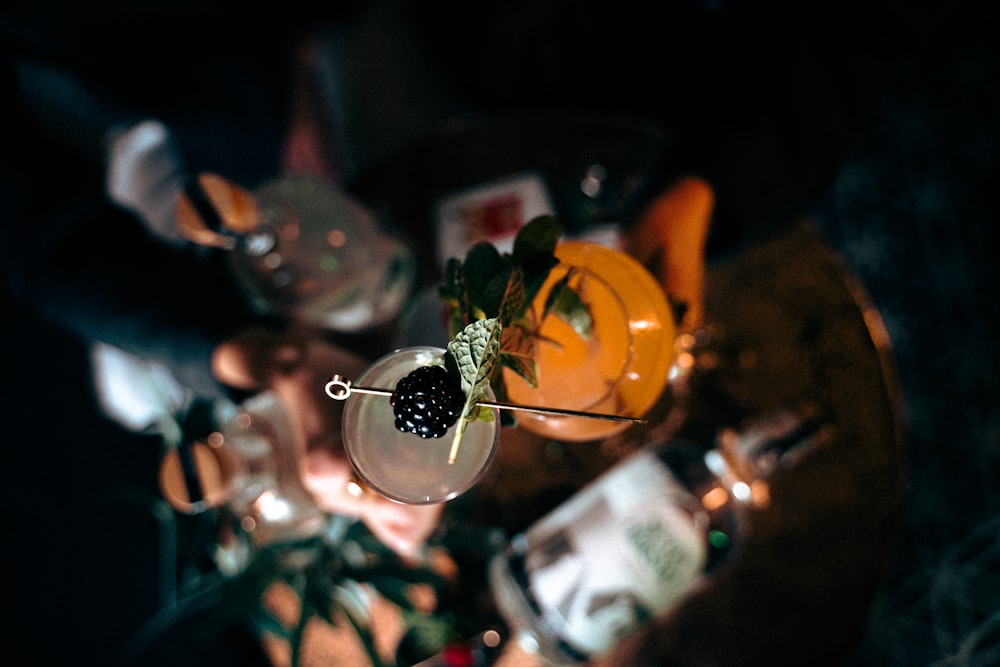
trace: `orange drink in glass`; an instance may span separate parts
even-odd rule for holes
[[[627,253],[596,243],[583,241],[563,241],[554,250],[558,262],[526,313],[536,339],[534,354],[538,384],[532,387],[525,379],[507,367],[503,371],[508,400],[516,404],[636,417],[641,417],[655,404],[666,386],[674,359],[675,323],[663,289],[645,267]],[[562,441],[583,441],[600,439],[623,431],[630,423],[523,411],[517,417],[519,426],[539,435]],[[588,308],[592,323],[589,335],[583,335],[555,313],[542,316],[552,288],[568,277],[567,284]]]

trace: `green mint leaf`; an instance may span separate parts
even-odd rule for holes
[[[470,323],[448,343],[448,350],[457,363],[463,390],[466,394],[467,414],[469,403],[473,404],[485,397],[490,378],[500,350],[500,336],[503,329],[498,318],[487,318]]]
[[[512,270],[507,281],[506,288],[501,300],[499,310],[500,322],[507,326],[517,323],[523,316],[527,307],[523,270],[515,265]]]
[[[556,218],[549,216],[540,216],[529,221],[519,232],[515,240],[513,249],[509,259],[514,265],[521,267],[524,273],[525,297],[525,305],[530,304],[548,277],[551,269],[559,263],[554,254],[555,249],[563,233],[563,227]]]
[[[453,336],[464,328],[466,314],[470,310],[468,293],[465,287],[464,272],[462,262],[456,258],[450,258],[446,265],[444,280],[439,289],[439,296],[448,310],[448,317],[449,335]]]
[[[564,231],[562,226],[557,219],[551,216],[538,216],[530,221],[520,229],[514,243],[512,257],[515,262],[523,266],[552,255]]]
[[[507,352],[502,352],[500,356],[500,364],[505,367],[509,368],[523,378],[529,385],[533,387],[537,385],[537,372],[533,357],[522,354]]]
[[[477,295],[481,308],[482,316],[489,318],[498,318],[501,314],[511,281],[515,280],[514,275],[517,271],[515,266],[507,265],[499,269],[483,287],[482,291]]]
[[[470,419],[481,418],[474,407],[481,396],[467,390],[471,387],[475,392],[477,385],[468,368],[474,368],[501,399],[505,394],[503,376],[494,372],[497,366],[509,367],[533,386],[538,385],[534,363],[534,339],[537,334],[537,312],[534,324],[528,317],[529,309],[558,261],[555,250],[564,232],[563,225],[553,216],[539,216],[527,222],[518,232],[511,253],[501,253],[490,242],[480,242],[470,248],[464,260],[449,259],[439,294],[448,309],[448,329],[456,348],[448,357],[457,360],[456,366],[465,367],[458,375],[463,378],[463,386],[472,403],[456,431],[456,442]],[[560,293],[567,290],[558,289],[553,294],[544,314],[551,312],[565,319],[582,335],[589,335],[588,313],[582,303]],[[472,343],[467,337],[483,333],[466,330],[470,326],[493,326],[475,324],[480,321],[496,320],[495,347],[488,364],[474,358],[463,360],[463,352]],[[492,411],[481,412],[492,417]],[[500,338],[501,324],[504,336]]]
[[[449,456],[450,464],[455,461],[465,429],[470,421],[477,418],[489,419],[493,414],[487,410],[480,410],[477,403],[487,397],[493,371],[499,357],[502,326],[498,318],[488,318],[475,321],[469,324],[448,343],[448,351],[456,361],[461,379],[462,388],[466,395],[466,401],[456,428]]]
[[[483,242],[471,247],[463,265],[464,280],[470,306],[482,312],[485,317],[496,317],[513,267],[507,258],[501,255],[491,243]],[[472,316],[466,323],[476,318]]]
[[[568,323],[581,338],[588,339],[592,333],[593,323],[589,307],[581,299],[578,293],[567,285],[574,271],[570,270],[565,277],[556,282],[547,297],[543,317],[553,314]]]

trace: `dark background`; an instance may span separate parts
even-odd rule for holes
[[[875,601],[865,640],[852,665],[991,665],[1000,660],[1000,369],[996,342],[1000,327],[1000,310],[997,306],[997,227],[1000,222],[1000,66],[996,50],[975,38],[996,33],[996,24],[976,25],[972,15],[959,36],[956,57],[909,69],[903,86],[869,130],[856,153],[842,166],[830,191],[812,213],[832,243],[854,268],[879,308],[893,342],[908,422],[909,500],[904,509],[902,532],[881,593]]]
[[[773,128],[810,127],[819,108],[840,101],[813,93],[803,105],[785,89],[766,97],[781,113],[740,114],[737,109],[754,107],[756,89],[746,81],[756,48],[784,66],[802,61],[746,31],[733,49],[722,46],[714,53],[673,54],[679,59],[704,57],[709,69],[741,85],[720,92],[701,79],[678,79],[710,96],[704,107],[727,110],[695,124],[704,142],[688,142],[688,163],[711,175],[721,190],[716,261],[724,261],[728,243],[750,242],[782,218],[810,216],[856,272],[882,314],[893,343],[908,423],[907,462],[909,492],[898,541],[852,666],[985,665],[1000,664],[1000,383],[998,379],[997,230],[1000,220],[1000,28],[992,4],[969,2],[894,8],[904,20],[890,23],[917,43],[892,81],[864,119],[838,114],[853,131],[800,132],[815,139],[761,153],[754,146],[775,146]],[[88,385],[85,346],[14,303],[3,303],[4,507],[8,509],[3,548],[5,629],[15,645],[60,665],[107,659],[152,616],[169,594],[177,561],[161,529],[170,522],[155,502],[158,447],[154,440],[127,435],[98,416]],[[190,641],[203,662],[240,664],[239,642],[223,646]],[[846,58],[839,72],[852,77],[874,61]],[[683,126],[698,112],[691,108],[672,118]],[[745,220],[754,216],[764,221],[747,233]],[[815,171],[796,169],[816,155]],[[794,81],[826,89],[807,75]],[[603,89],[586,91],[595,97],[610,94]],[[446,44],[460,53],[468,43]],[[661,36],[648,35],[653,51]]]

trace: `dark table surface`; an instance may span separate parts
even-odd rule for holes
[[[902,413],[892,354],[884,327],[854,276],[808,222],[707,269],[706,310],[713,341],[698,354],[701,367],[692,378],[684,432],[704,437],[746,415],[755,416],[807,404],[818,406],[830,419],[833,437],[772,478],[770,506],[745,512],[738,546],[725,564],[682,604],[618,648],[609,658],[611,664],[750,665],[766,655],[777,664],[837,664],[860,636],[871,600],[884,570],[904,495]],[[669,436],[677,426],[663,423],[675,398],[668,390],[650,415],[650,421],[603,442],[556,444],[516,429],[504,429],[495,463],[471,494],[475,519],[513,533],[634,448]]]

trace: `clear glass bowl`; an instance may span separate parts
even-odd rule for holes
[[[456,460],[449,464],[449,455],[456,426],[452,426],[442,438],[422,438],[414,434],[397,430],[389,396],[353,392],[346,402],[343,415],[343,433],[346,452],[360,480],[371,489],[390,499],[409,504],[428,504],[448,501],[468,490],[478,481],[493,459],[499,438],[500,422],[498,410],[492,409],[493,421],[472,421],[466,428]],[[445,349],[432,346],[418,346],[399,349],[378,359],[352,383],[356,386],[393,390],[398,381],[420,366],[444,364]]]

